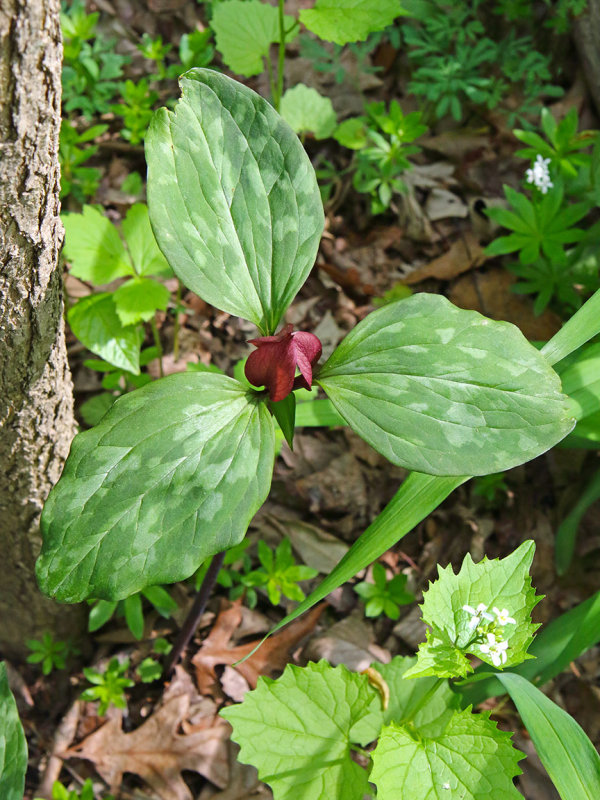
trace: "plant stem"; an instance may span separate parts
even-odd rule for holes
[[[284,0],[279,0],[278,4],[279,20],[279,43],[278,58],[277,81],[277,93],[274,99],[274,108],[279,111],[283,92],[284,76],[285,50],[285,43],[286,35],[284,23]]]
[[[163,350],[156,321],[156,317],[153,317],[150,322],[154,340],[155,345],[158,351],[159,363],[159,371],[160,377],[164,377],[163,360],[162,361],[163,354]]]
[[[164,675],[168,678],[188,645],[197,628],[215,584],[219,572],[222,567],[225,556],[225,550],[214,555],[194,601],[166,663]]]
[[[178,279],[177,283],[176,300],[176,308],[174,328],[174,362],[178,361],[179,357],[179,337],[180,327],[179,320],[182,296],[182,285],[180,280]]]
[[[273,105],[276,110],[278,110],[279,104],[276,96],[277,94],[277,88],[274,77],[270,56],[267,56],[265,60],[266,62],[266,66]]]
[[[437,691],[446,679],[442,678],[438,678],[430,688],[423,696],[413,709],[411,709],[411,714],[410,718],[404,718],[400,724],[402,724],[411,721],[421,709],[432,697]]]

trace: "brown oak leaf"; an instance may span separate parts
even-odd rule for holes
[[[202,695],[218,693],[218,680],[215,670],[216,665],[232,665],[246,656],[259,644],[260,639],[240,645],[232,645],[231,640],[242,619],[242,612],[239,601],[221,610],[209,635],[193,658],[192,663],[196,669],[197,686]],[[235,668],[247,681],[251,688],[255,688],[259,675],[270,675],[283,670],[288,662],[291,650],[301,639],[313,630],[327,603],[321,603],[279,632],[266,640],[256,652]]]
[[[93,762],[97,771],[109,785],[112,793],[120,788],[124,771],[134,773],[143,779],[162,800],[192,800],[192,794],[181,775],[181,770],[191,770],[199,773],[220,788],[227,786],[229,775],[228,753],[229,725],[217,716],[211,727],[187,735],[178,733],[179,726],[186,720],[191,699],[185,694],[180,694],[170,699],[156,711],[138,728],[130,733],[123,733],[120,719],[112,719],[77,745],[67,750],[64,757],[84,758]]]

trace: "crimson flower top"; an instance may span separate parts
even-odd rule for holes
[[[303,388],[310,390],[312,383],[312,368],[321,356],[322,347],[318,337],[311,333],[300,331],[293,332],[293,326],[289,323],[276,335],[255,338],[249,342],[258,348],[250,354],[245,366],[245,376],[253,386],[264,386],[269,392],[270,399],[275,402],[285,399],[294,389]],[[295,379],[296,367],[302,373]]]

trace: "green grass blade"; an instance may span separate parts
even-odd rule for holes
[[[541,351],[552,366],[595,336],[600,333],[600,290],[598,290],[567,322],[555,336],[547,342]]]
[[[577,722],[566,712],[554,703],[526,679],[513,673],[500,673],[499,678],[513,700],[530,735],[540,759],[563,800],[597,800],[600,796],[600,757],[589,739]]]
[[[578,528],[582,518],[591,505],[600,499],[600,469],[592,477],[584,489],[578,500],[558,528],[555,543],[555,562],[558,574],[563,576],[570,566],[575,546]]]

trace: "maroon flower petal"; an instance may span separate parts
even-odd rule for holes
[[[305,332],[293,332],[293,325],[286,325],[279,334],[273,336],[259,337],[249,341],[258,348],[251,353],[246,363],[245,372],[247,379],[255,386],[265,386],[272,401],[276,402],[288,396],[293,389],[301,387],[310,389],[312,382],[312,367],[320,357],[322,349],[319,339],[313,334]],[[295,379],[296,366],[302,375]]]
[[[313,334],[306,332],[297,332],[292,335],[292,342],[294,347],[295,357],[295,362],[309,389],[312,384],[312,367],[318,360],[322,353],[322,346],[319,339]]]

